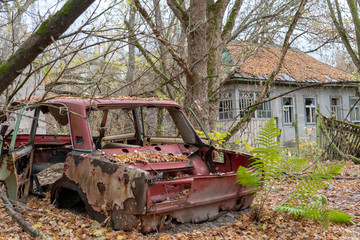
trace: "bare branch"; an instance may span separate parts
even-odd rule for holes
[[[15,79],[39,54],[43,52],[45,48],[58,39],[59,37],[91,4],[95,0],[68,0],[60,10],[54,15],[50,17],[40,25],[40,26],[15,53],[0,66],[0,93],[2,93]]]
[[[221,36],[222,40],[228,39],[235,25],[235,23],[236,17],[237,17],[243,2],[243,0],[236,0],[234,4],[228,17],[222,32]]]
[[[185,28],[187,28],[189,23],[189,19],[188,12],[182,8],[181,4],[176,0],[167,0],[167,3],[168,5],[174,13],[175,15],[184,27]]]
[[[286,54],[288,49],[290,46],[290,38],[294,30],[296,25],[304,10],[307,0],[302,0],[296,13],[294,17],[293,18],[285,37],[283,44],[280,58],[277,65],[274,70],[265,83],[264,87],[263,88],[255,102],[256,103],[260,102],[265,97],[267,93],[269,88],[273,82],[276,76],[279,72],[283,63]],[[251,120],[251,117],[257,109],[258,109],[259,105],[256,105],[250,109],[242,119],[229,130],[229,133],[224,139],[226,142],[237,132],[249,121]]]
[[[187,76],[191,79],[193,79],[194,78],[192,73],[189,68],[188,64],[186,63],[184,59],[181,58],[170,44],[160,33],[146,11],[141,5],[139,1],[140,0],[134,0],[134,3],[137,8],[137,9],[142,16],[148,24],[159,41],[166,47],[173,58],[179,65],[184,71]]]

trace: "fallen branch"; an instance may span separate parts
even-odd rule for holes
[[[48,212],[44,210],[40,210],[28,207],[18,203],[17,201],[16,203],[14,203],[16,206],[24,209],[29,211],[33,211],[42,213],[46,213]]]
[[[335,177],[334,180],[355,180],[360,179],[360,177]]]
[[[42,233],[35,229],[21,217],[21,215],[15,211],[10,201],[7,197],[6,193],[0,188],[0,197],[2,200],[4,204],[6,213],[15,221],[22,227],[22,229],[35,238],[37,237],[44,238],[44,236]]]
[[[294,180],[303,180],[312,179],[312,176],[309,174],[289,174],[285,172],[283,172],[283,176],[284,174],[285,176],[290,178]],[[338,177],[333,177],[332,181],[333,180],[355,180],[360,179],[360,177],[344,177],[336,176]]]

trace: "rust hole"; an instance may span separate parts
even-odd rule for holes
[[[129,182],[130,178],[128,174],[124,174],[123,176],[124,180],[124,184],[127,185]]]
[[[130,151],[127,149],[122,149],[123,152],[128,153]]]
[[[160,151],[161,151],[161,148],[157,146],[156,145],[155,150]]]
[[[106,188],[104,184],[100,182],[98,182],[97,185],[99,192],[102,194],[105,192]]]
[[[174,218],[170,215],[166,215],[164,218],[164,223],[163,221],[164,225],[167,225],[171,223],[173,219]]]

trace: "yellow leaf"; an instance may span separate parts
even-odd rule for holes
[[[38,228],[42,227],[43,225],[39,223],[37,223],[33,225],[33,228],[37,229]]]

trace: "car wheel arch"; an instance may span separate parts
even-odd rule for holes
[[[67,205],[67,203],[62,202],[66,200],[67,201],[78,198],[82,201],[85,207],[86,211],[91,218],[97,220],[98,222],[102,222],[105,221],[106,217],[105,215],[96,211],[92,208],[88,202],[86,195],[77,185],[77,184],[66,178],[62,177],[55,182],[52,187],[51,190],[50,200],[52,204],[56,204],[59,208],[69,208],[65,206]],[[65,196],[63,197],[67,197],[69,198],[62,198],[61,194],[65,194]],[[72,194],[76,194],[78,196],[72,196]],[[62,203],[63,207],[60,207]]]

